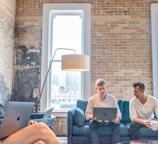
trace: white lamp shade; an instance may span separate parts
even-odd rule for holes
[[[62,55],[62,70],[67,71],[88,71],[89,69],[89,57],[88,55],[76,54],[68,54],[66,55]]]

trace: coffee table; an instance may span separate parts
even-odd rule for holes
[[[158,140],[135,140],[131,141],[127,141],[118,143],[119,144],[158,144]]]

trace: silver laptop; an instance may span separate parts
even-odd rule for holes
[[[46,122],[50,117],[51,119],[51,117],[54,107],[51,108],[45,112],[43,117],[42,118],[41,122],[47,123]]]
[[[108,108],[98,107],[94,107],[93,110],[93,118],[96,117],[98,121],[99,120],[106,121],[111,121],[116,118],[117,112],[117,108]]]
[[[0,127],[0,139],[2,139],[6,137],[23,128],[27,126],[29,120],[32,112],[32,110],[33,112],[34,102],[8,102],[6,109],[5,114],[1,122]]]

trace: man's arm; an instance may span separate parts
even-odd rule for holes
[[[121,114],[118,104],[118,100],[116,99],[115,98],[114,107],[117,107],[117,114],[116,118],[111,121],[114,123],[119,123],[121,118]]]
[[[119,123],[121,118],[119,117],[121,116],[117,116],[116,118],[111,121],[114,123]]]
[[[137,117],[136,106],[135,108],[134,102],[132,99],[130,102],[130,108],[129,109],[130,113],[130,117],[131,121],[141,124],[145,125],[146,127],[150,127],[151,126],[150,122],[152,121],[148,120],[144,120]]]
[[[86,118],[86,120],[94,119],[93,118],[93,102],[91,98],[90,98],[88,102],[85,114]]]
[[[154,109],[155,113],[157,119],[158,121],[158,102],[156,98],[155,103],[155,111]]]
[[[151,120],[143,120],[138,118],[134,118],[133,121],[134,122],[145,125],[145,126],[150,128],[151,126]]]

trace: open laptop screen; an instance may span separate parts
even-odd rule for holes
[[[98,107],[94,107],[93,110],[93,117],[97,118],[97,120],[107,121],[111,121],[116,118],[117,110],[117,108],[110,108]]]

